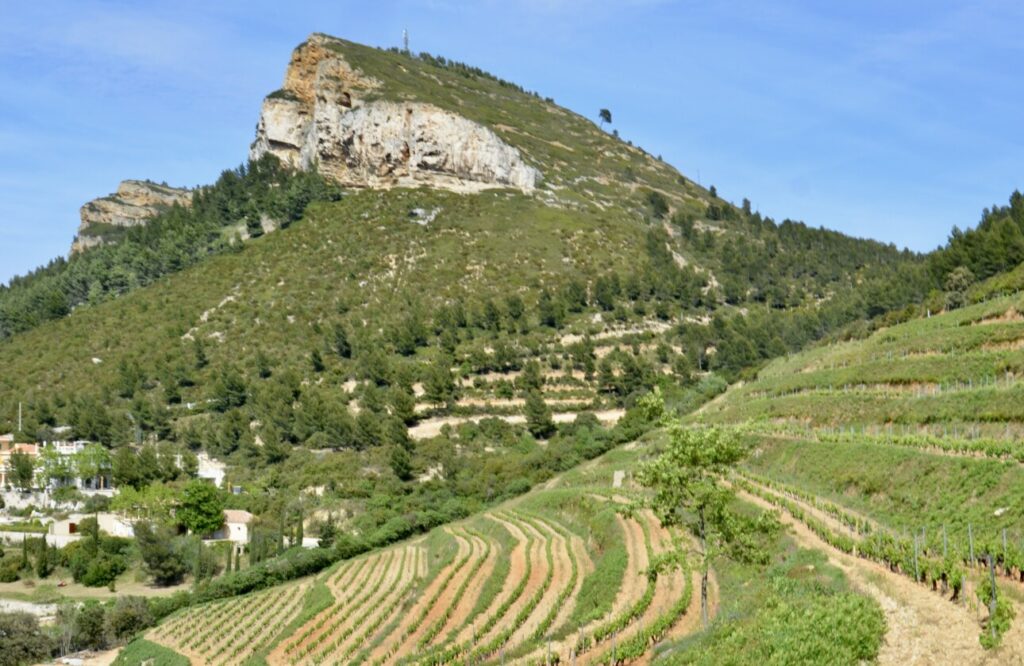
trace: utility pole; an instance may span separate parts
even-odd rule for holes
[[[403,29],[403,48],[405,53],[408,54],[410,53],[409,44],[409,35],[407,29]]]
[[[18,407],[18,432],[21,433],[22,431],[22,404],[19,400]]]

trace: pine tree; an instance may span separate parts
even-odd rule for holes
[[[556,427],[553,421],[551,409],[546,403],[538,390],[534,389],[529,392],[526,399],[524,409],[526,420],[527,428],[535,438],[545,439],[555,432]]]

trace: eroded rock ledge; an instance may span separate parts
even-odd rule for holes
[[[176,204],[190,207],[192,199],[192,190],[176,188],[148,181],[126,180],[121,182],[116,193],[87,202],[80,208],[80,224],[78,232],[71,249],[72,254],[104,243],[106,235],[113,229],[131,227],[144,224],[153,217]]]
[[[518,151],[489,129],[460,115],[423,102],[365,101],[367,94],[381,87],[381,83],[352,68],[332,46],[333,38],[316,34],[294,51],[282,88],[265,99],[250,156],[255,159],[268,152],[290,165],[305,169],[316,163],[322,173],[347,186],[379,188],[422,184],[459,191],[474,191],[494,187],[513,187],[528,192],[536,186],[541,172],[526,163]]]

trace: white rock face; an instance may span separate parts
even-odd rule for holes
[[[362,101],[361,96],[380,87],[381,83],[354,70],[330,45],[330,37],[315,35],[293,53],[283,90],[265,99],[250,156],[255,159],[269,152],[294,167],[307,168],[318,163],[320,171],[346,186],[379,188],[422,184],[460,191],[474,191],[494,187],[513,187],[528,192],[535,188],[541,173],[524,161],[520,153],[489,129],[466,118],[430,104],[418,102]]]
[[[191,205],[192,190],[171,187],[147,181],[127,180],[121,182],[115,193],[86,203],[80,210],[80,225],[77,236],[70,249],[72,254],[104,243],[103,231],[112,227],[131,227],[144,224],[154,216],[176,204],[184,206]]]

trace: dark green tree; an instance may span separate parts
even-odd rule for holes
[[[425,398],[431,403],[437,405],[444,405],[454,402],[457,393],[456,382],[451,370],[453,360],[446,355],[440,355],[428,369],[424,384]]]
[[[345,327],[341,325],[335,325],[333,332],[333,347],[335,352],[342,358],[349,359],[352,355],[352,348],[349,340],[348,333]]]
[[[248,388],[244,378],[236,368],[228,367],[214,384],[212,398],[215,409],[221,412],[226,412],[231,409],[239,407],[245,404],[248,398]]]
[[[323,358],[320,351],[317,349],[313,349],[310,355],[310,361],[313,372],[320,373],[325,370],[325,366]]]
[[[556,428],[552,418],[552,413],[550,408],[546,403],[538,390],[534,389],[527,394],[524,407],[527,428],[533,436],[539,439],[545,439],[555,432]]]
[[[173,585],[181,583],[188,571],[188,561],[181,543],[176,541],[172,530],[163,526],[156,526],[146,521],[141,521],[134,524],[134,534],[141,558],[146,571],[153,579],[154,583],[162,586]]]
[[[35,470],[34,463],[31,456],[24,452],[17,450],[9,456],[9,463],[15,484],[19,488],[24,491],[28,491],[32,488]]]
[[[412,469],[409,454],[405,447],[401,445],[396,444],[391,446],[389,458],[390,467],[397,478],[403,481],[409,481],[412,477]]]

